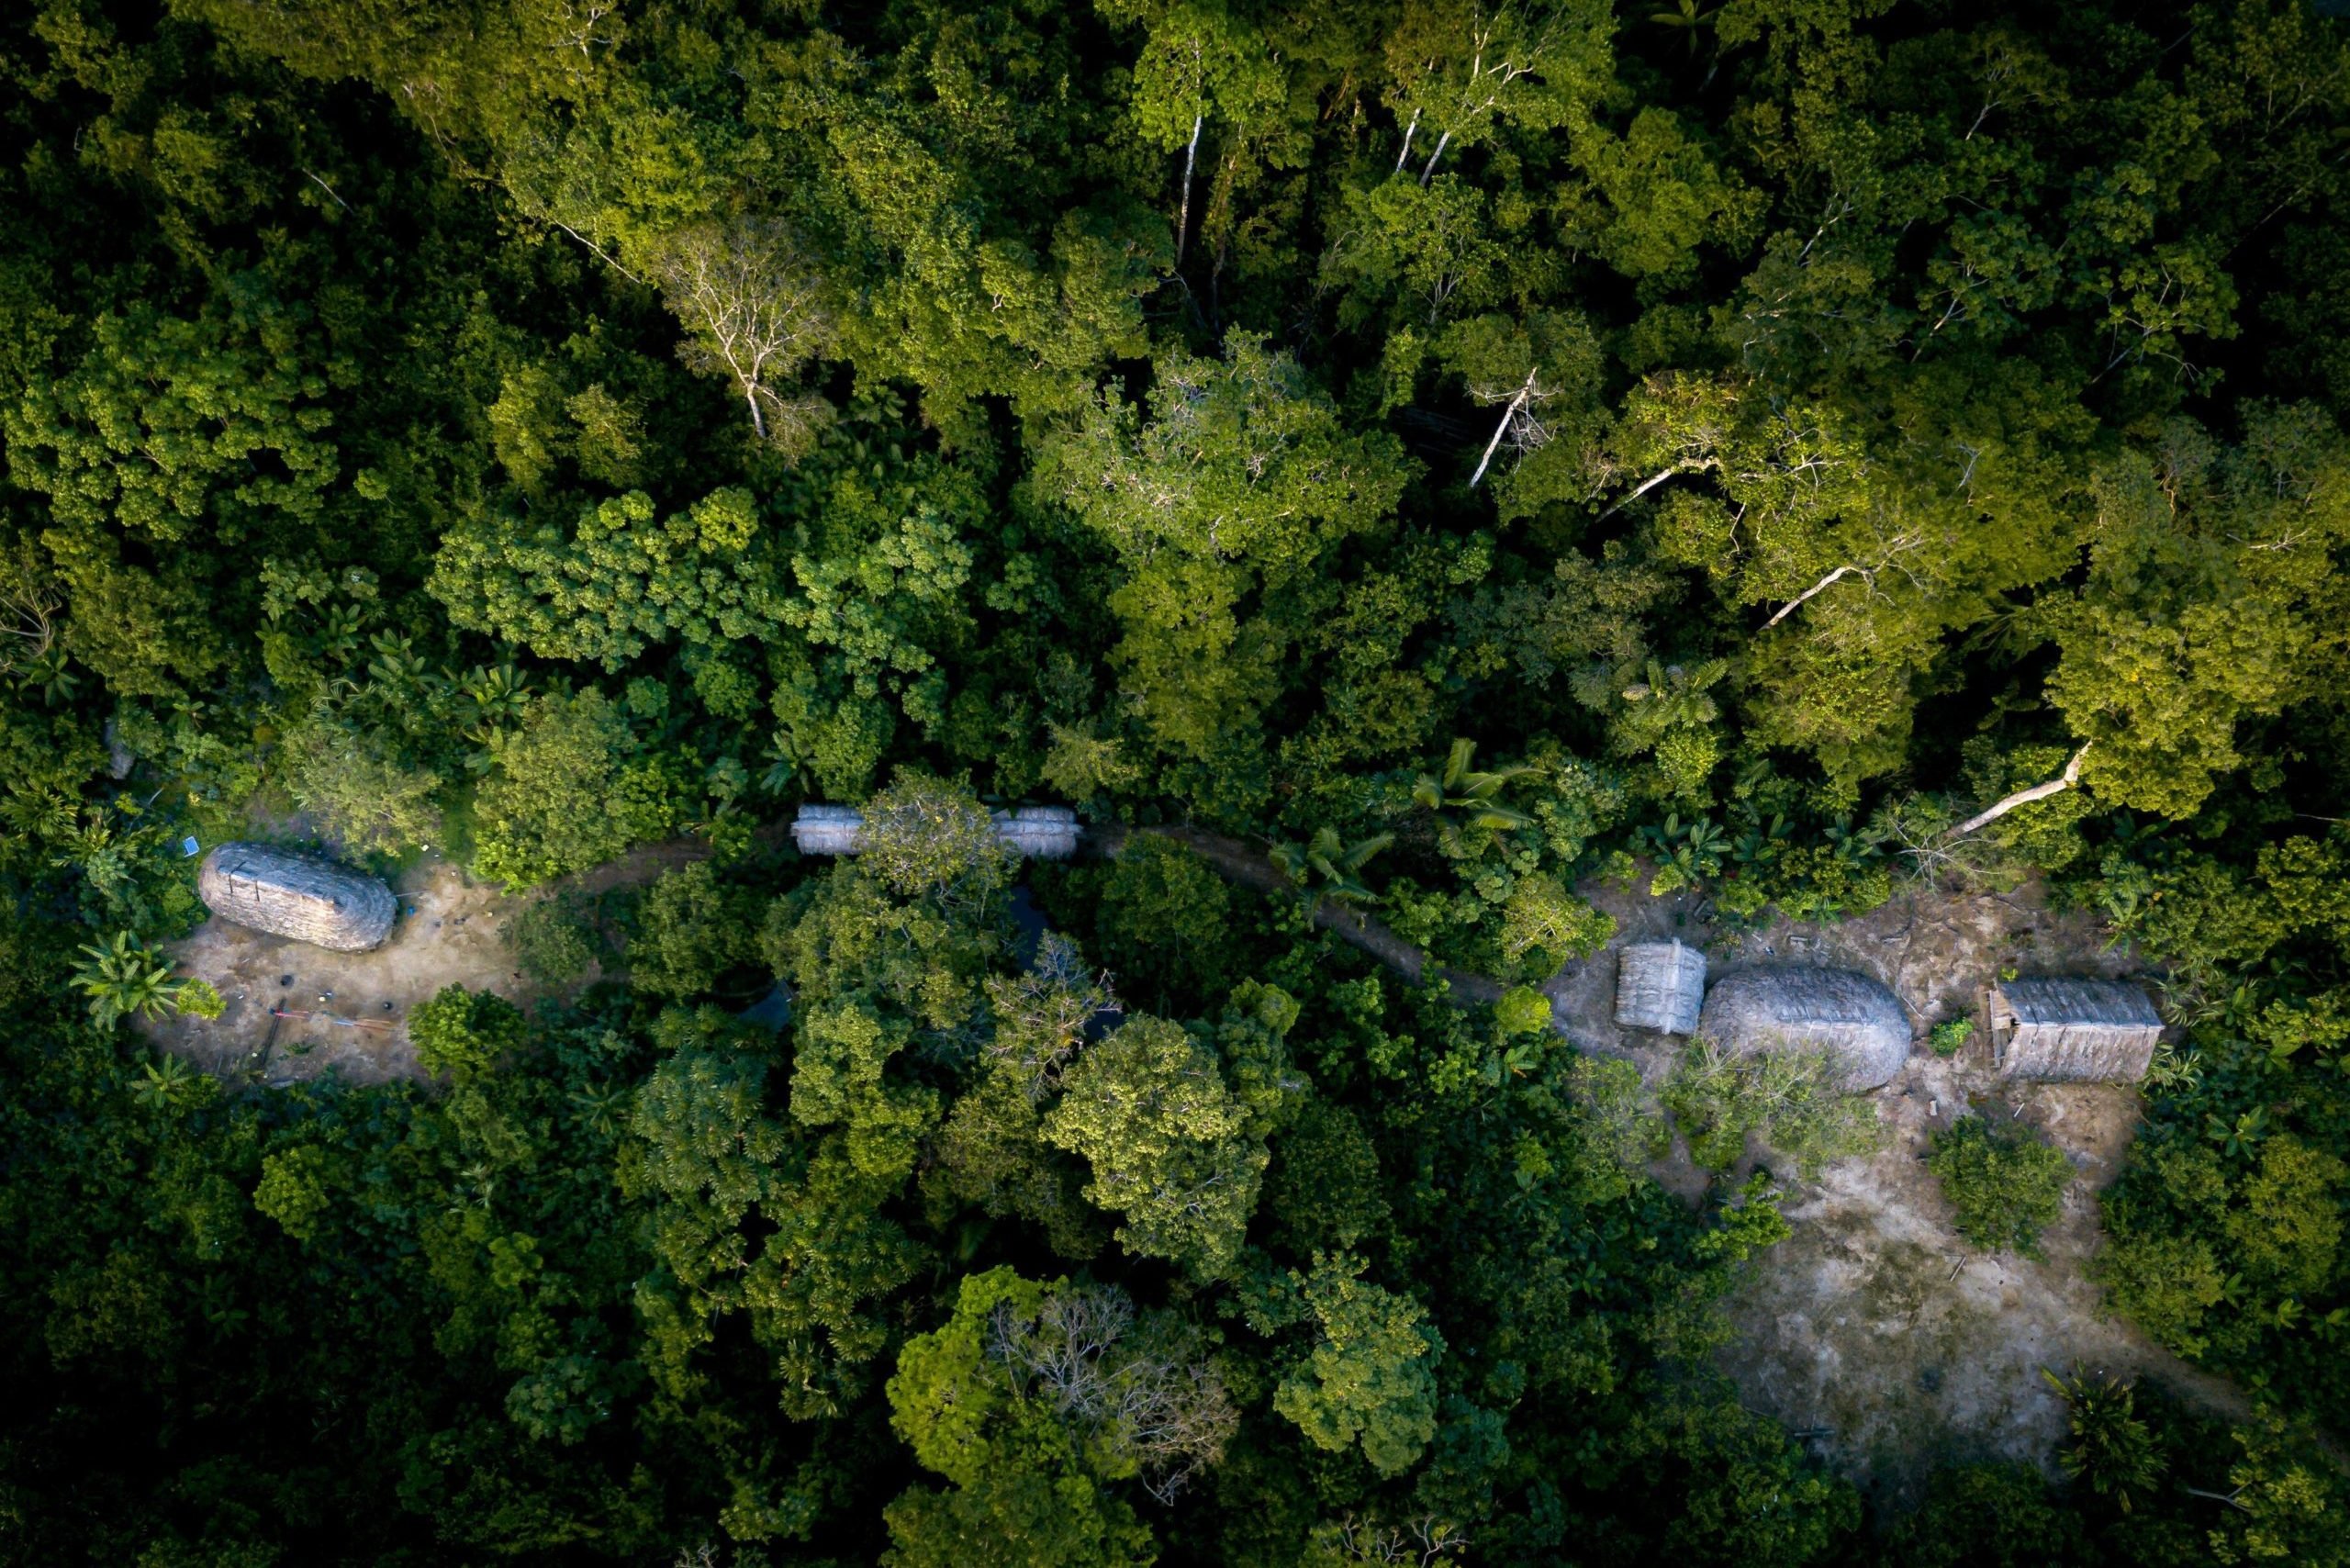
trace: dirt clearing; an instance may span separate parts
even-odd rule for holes
[[[1792,1238],[1752,1260],[1727,1308],[1736,1337],[1718,1360],[1750,1407],[1779,1418],[1830,1466],[1895,1506],[1911,1503],[1930,1470],[1952,1460],[2002,1459],[2050,1467],[2065,1432],[2065,1406],[2041,1371],[2103,1370],[2121,1377],[2146,1374],[2217,1414],[2240,1419],[2250,1407],[2237,1389],[2188,1367],[2104,1312],[2086,1268],[2099,1241],[2096,1194],[2118,1174],[2141,1113],[2138,1092],[2129,1085],[2008,1085],[1995,1080],[1980,1034],[1953,1058],[1937,1058],[1923,1041],[1932,1024],[1975,1013],[1980,988],[2004,970],[2120,977],[2131,965],[2087,915],[2052,911],[2037,884],[2006,895],[1919,892],[1832,926],[1776,923],[1743,935],[1718,929],[1697,900],[1595,884],[1579,890],[1617,918],[1619,933],[1608,950],[1564,971],[1548,986],[1560,1028],[1584,1049],[1635,1060],[1652,1085],[1668,1072],[1677,1044],[1614,1024],[1615,949],[1632,940],[1673,936],[1708,951],[1709,980],[1755,963],[1797,961],[1859,969],[1887,983],[1909,1013],[1916,1043],[1904,1071],[1873,1098],[1885,1133],[1878,1154],[1829,1167],[1815,1184],[1785,1176]],[[1937,1182],[1920,1162],[1933,1134],[1970,1110],[2035,1126],[2072,1160],[2077,1173],[2039,1260],[1981,1252],[1957,1236]],[[1707,1180],[1680,1152],[1653,1171],[1673,1189],[1694,1195]]]
[[[145,1026],[151,1039],[217,1075],[282,1085],[333,1072],[347,1083],[376,1083],[420,1073],[406,1027],[409,1012],[450,983],[528,1002],[541,993],[519,971],[500,936],[501,926],[527,902],[470,878],[458,866],[431,856],[395,880],[401,910],[390,939],[372,951],[346,954],[257,932],[215,916],[183,941],[162,946],[184,974],[207,980],[228,1004],[216,1021],[176,1015]]]

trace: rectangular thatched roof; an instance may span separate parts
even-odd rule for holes
[[[1986,999],[1994,1059],[2003,1076],[2054,1081],[2136,1081],[2143,1077],[2165,1026],[2158,1013],[2141,987],[2127,982],[2076,977],[2034,977],[2004,981],[1988,989]]]

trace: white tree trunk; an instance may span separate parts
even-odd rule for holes
[[[1685,464],[1675,464],[1647,479],[1632,491],[1602,512],[1596,521],[1605,521],[1656,487],[1680,473],[1692,471],[1692,465]]]
[[[1441,136],[1420,176],[1419,184],[1424,187],[1428,185],[1438,162],[1449,140],[1451,132],[1448,129]]]
[[[1772,629],[1784,621],[1804,603],[1841,578],[1857,571],[1857,567],[1848,565],[1837,567],[1777,611],[1766,623],[1762,631]]]
[[[1177,260],[1179,266],[1184,256],[1188,237],[1190,204],[1194,175],[1196,151],[1203,122],[1203,114],[1195,115],[1193,129],[1187,147],[1179,218]]]
[[[1512,420],[1536,386],[1539,370],[1530,371],[1526,382],[1507,405],[1471,481],[1471,489],[1477,487]]]
[[[1404,169],[1421,113],[1420,109],[1416,107],[1406,128],[1395,164],[1393,173],[1400,174]]]
[[[1951,830],[1950,837],[1962,837],[1973,833],[2023,805],[2053,796],[2076,785],[2082,762],[2090,747],[2086,742],[2074,755],[2060,778],[2012,793]]]

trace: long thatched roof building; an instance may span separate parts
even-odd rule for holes
[[[2164,1028],[2161,1017],[2143,990],[2127,982],[2082,978],[2036,977],[1999,982],[1986,991],[1985,1008],[1994,1063],[2002,1077],[2053,1081],[2139,1081],[2144,1077]]]
[[[1707,961],[1704,951],[1675,941],[1628,945],[1620,952],[1615,1019],[1620,1025],[1673,1035],[1690,1035],[1697,1028],[1705,991]]]
[[[1702,1009],[1699,1032],[1738,1052],[1760,1052],[1790,1047],[1825,1049],[1845,1065],[1847,1087],[1855,1092],[1881,1087],[1897,1074],[1911,1052],[1912,1030],[1900,1000],[1875,980],[1854,971],[1796,965],[1771,965],[1740,970],[1724,977],[1713,988]]]
[[[257,844],[229,842],[213,849],[199,868],[198,891],[206,905],[220,917],[265,933],[342,951],[364,951],[379,946],[390,935],[397,912],[397,899],[383,881],[319,857]]]
[[[1076,852],[1080,830],[1074,811],[1066,807],[1024,807],[1013,812],[997,812],[990,814],[997,840],[1013,855],[1049,859],[1068,858]],[[790,830],[796,846],[803,855],[856,855],[864,849],[864,814],[854,807],[809,803],[799,808]]]

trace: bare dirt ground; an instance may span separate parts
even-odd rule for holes
[[[1579,890],[1616,917],[1620,931],[1607,950],[1550,982],[1558,1025],[1583,1048],[1637,1061],[1651,1084],[1667,1072],[1677,1043],[1614,1024],[1615,951],[1628,941],[1673,935],[1708,951],[1710,979],[1761,962],[1806,962],[1859,969],[1886,981],[1909,1011],[1918,1043],[1904,1073],[1873,1096],[1885,1134],[1878,1154],[1829,1167],[1815,1184],[1787,1180],[1792,1238],[1754,1260],[1727,1307],[1735,1337],[1718,1359],[1749,1406],[1780,1418],[1828,1464],[1896,1506],[1909,1502],[1932,1466],[1953,1460],[2001,1459],[2049,1466],[2064,1436],[2065,1406],[2041,1371],[2103,1370],[2124,1378],[2145,1374],[2220,1415],[2241,1419],[2250,1406],[2239,1391],[2181,1362],[2103,1311],[2086,1268],[2099,1241],[2096,1194],[2117,1175],[2140,1115],[2139,1093],[2132,1086],[2005,1084],[1995,1078],[1980,1035],[1953,1058],[1937,1058],[1924,1041],[1932,1024],[1975,1013],[1980,988],[2002,970],[2120,976],[2132,964],[2085,915],[2053,912],[2036,884],[2010,893],[1908,893],[1868,915],[1825,926],[1777,923],[1744,935],[1719,930],[1695,899],[1594,884]],[[1970,1111],[2034,1125],[2071,1159],[2078,1173],[2039,1260],[1978,1251],[1961,1238],[1923,1158],[1934,1133]],[[1678,1150],[1653,1173],[1684,1194],[1701,1193],[1707,1178]]]
[[[1790,1239],[1755,1259],[1727,1308],[1734,1336],[1718,1359],[1747,1404],[1795,1429],[1830,1467],[1899,1506],[1934,1465],[1953,1460],[2001,1458],[2049,1466],[2064,1433],[2064,1407],[2041,1369],[2150,1376],[2220,1415],[2240,1419],[2249,1408],[2239,1390],[2186,1366],[2104,1313],[2086,1267],[2098,1242],[2096,1193],[2117,1174],[2140,1114],[2136,1091],[2115,1085],[2010,1085],[1996,1081],[1979,1039],[1953,1059],[1938,1058],[1923,1042],[1931,1024],[1974,1012],[1979,989],[1999,970],[2118,975],[2130,969],[2086,916],[2053,913],[2036,885],[2009,894],[1919,892],[1833,926],[1777,923],[1750,933],[1722,930],[1697,898],[1594,883],[1579,890],[1617,921],[1608,947],[1547,984],[1558,1028],[1583,1050],[1634,1060],[1652,1085],[1668,1072],[1678,1042],[1617,1026],[1613,1018],[1617,950],[1631,940],[1673,935],[1707,951],[1713,978],[1755,963],[1797,961],[1857,969],[1883,980],[1908,1008],[1918,1042],[1905,1072],[1873,1096],[1886,1135],[1878,1154],[1830,1167],[1816,1183],[1789,1183]],[[229,1004],[218,1021],[174,1018],[149,1027],[151,1038],[216,1074],[280,1085],[331,1074],[358,1084],[420,1075],[405,1025],[409,1010],[453,982],[528,1002],[540,995],[513,965],[499,932],[526,904],[432,857],[397,880],[404,914],[390,941],[371,954],[338,954],[212,921],[170,950],[184,971],[211,980]],[[1960,1238],[1922,1157],[1933,1133],[1970,1109],[2035,1125],[2070,1157],[2080,1173],[2038,1260],[1978,1252]],[[570,882],[587,893],[645,882],[707,852],[698,841],[646,846]],[[1235,879],[1271,887],[1279,875],[1246,845],[1177,831]],[[1360,917],[1329,924],[1347,939],[1416,976],[1424,958],[1385,928]],[[1693,1200],[1709,1181],[1678,1150],[1652,1173]],[[1490,1000],[1494,981],[1447,974],[1465,1000]]]
[[[177,1015],[141,1025],[151,1041],[218,1076],[281,1087],[333,1074],[345,1083],[368,1084],[423,1076],[406,1026],[411,1010],[453,983],[527,1004],[549,993],[522,974],[502,939],[503,927],[532,902],[565,887],[588,893],[643,883],[709,853],[701,841],[688,839],[649,845],[538,893],[514,897],[434,853],[394,880],[401,912],[391,938],[372,952],[344,953],[275,937],[213,917],[185,940],[162,946],[183,973],[212,983],[228,1005],[217,1021]],[[600,977],[593,967],[565,991],[576,991]]]
[[[420,1075],[406,1025],[410,1011],[450,983],[528,1002],[539,994],[516,968],[498,933],[523,903],[493,885],[476,882],[458,867],[433,855],[396,879],[401,913],[389,940],[372,952],[343,953],[270,935],[215,917],[182,942],[164,945],[183,973],[210,981],[228,1004],[217,1021],[177,1015],[146,1026],[151,1038],[213,1074],[282,1085],[331,1074],[361,1085]]]

